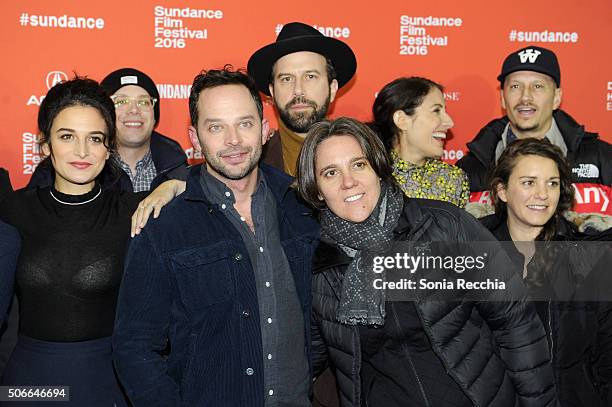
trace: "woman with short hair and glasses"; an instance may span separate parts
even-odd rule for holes
[[[38,115],[41,149],[55,170],[53,186],[13,192],[4,190],[0,202],[0,219],[14,226],[22,236],[22,247],[15,276],[15,289],[20,305],[19,339],[0,382],[5,386],[69,386],[69,401],[57,405],[94,407],[127,405],[114,373],[111,358],[111,341],[117,297],[123,270],[123,263],[129,239],[132,213],[138,208],[138,213],[149,212],[152,204],[157,214],[162,206],[184,189],[183,181],[167,181],[149,196],[145,204],[138,204],[146,195],[101,188],[99,177],[115,147],[115,110],[113,102],[97,82],[89,79],[77,78],[56,85],[50,89],[40,107]],[[0,304],[4,307],[8,300],[2,297]],[[0,316],[7,311],[0,308]]]

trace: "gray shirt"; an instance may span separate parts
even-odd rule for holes
[[[240,234],[247,249],[255,277],[261,327],[265,407],[304,407],[311,406],[308,397],[310,379],[305,344],[304,319],[291,270],[280,241],[277,206],[274,196],[268,187],[263,173],[259,171],[256,189],[251,198],[251,215],[254,225],[254,232],[250,229],[245,220],[234,208],[235,199],[231,189],[208,173],[204,164],[200,182],[206,196],[213,204],[217,204],[228,219]]]
[[[553,117],[551,126],[549,130],[545,133],[544,138],[548,139],[551,143],[559,147],[562,151],[564,156],[567,156],[567,152],[568,150],[562,135],[558,127],[554,118]],[[495,155],[495,162],[497,163],[502,153],[509,144],[518,138],[512,131],[509,122],[505,128],[503,132],[500,140],[497,145]]]

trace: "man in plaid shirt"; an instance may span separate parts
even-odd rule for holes
[[[159,94],[154,82],[150,77],[142,72],[132,68],[124,68],[112,72],[103,79],[101,84],[109,93],[114,101],[117,121],[117,153],[114,157],[115,161],[129,178],[134,192],[146,191],[152,189],[167,179],[184,179],[185,174],[186,158],[182,149],[176,142],[154,131],[159,121],[160,110],[159,105]]]

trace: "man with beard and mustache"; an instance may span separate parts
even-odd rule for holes
[[[582,187],[598,188],[610,195],[610,186],[612,182],[612,146],[599,138],[597,134],[585,131],[584,126],[580,125],[568,114],[559,108],[562,97],[560,67],[556,56],[552,50],[536,46],[529,46],[512,53],[505,58],[500,75],[496,78],[501,82],[501,104],[506,112],[506,116],[492,121],[485,126],[472,141],[468,143],[469,153],[456,164],[467,173],[472,193],[467,209],[472,212],[481,211],[474,207],[487,200],[488,182],[488,177],[504,149],[515,140],[531,137],[548,140],[562,149],[572,168],[572,179],[579,193]],[[601,212],[606,214],[607,207],[603,204]]]
[[[339,89],[351,80],[356,70],[356,60],[353,52],[348,45],[339,40],[327,37],[311,26],[298,22],[285,24],[275,42],[265,46],[254,53],[248,61],[248,73],[254,79],[260,91],[273,99],[280,116],[279,128],[265,146],[263,153],[263,161],[280,169],[293,176],[299,151],[310,126],[326,117],[330,105],[334,100]]]
[[[190,168],[185,192],[164,208],[164,215],[151,221],[130,246],[118,302],[114,341],[115,361],[119,377],[134,406],[285,406],[308,407],[311,384],[309,364],[310,349],[311,259],[318,241],[319,227],[311,211],[300,202],[291,186],[293,179],[275,168],[259,163],[268,130],[258,89],[248,76],[227,66],[222,70],[207,70],[194,78],[189,103],[192,126],[188,132],[195,149],[204,153],[205,164]],[[170,353],[162,355],[169,341]]]

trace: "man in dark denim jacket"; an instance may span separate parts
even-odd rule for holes
[[[292,179],[279,171],[258,163],[268,127],[263,117],[261,100],[256,87],[246,75],[227,67],[222,70],[211,70],[196,76],[190,96],[191,138],[195,148],[203,151],[207,164],[191,168],[186,191],[164,209],[164,214],[150,223],[131,245],[119,297],[114,338],[115,363],[119,377],[134,406],[308,406],[311,380],[310,358],[311,257],[318,240],[318,224],[290,187]]]

